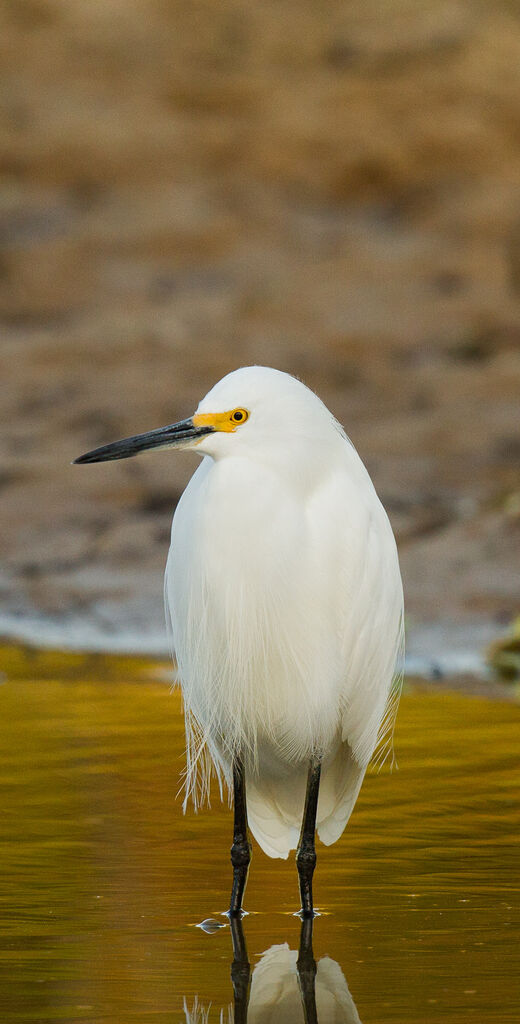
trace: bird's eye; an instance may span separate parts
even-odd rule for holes
[[[236,423],[241,423],[246,421],[249,415],[247,411],[243,409],[237,409],[232,412],[231,417],[232,421]]]

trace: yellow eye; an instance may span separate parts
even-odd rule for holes
[[[242,409],[235,409],[231,414],[231,420],[235,423],[241,423],[245,422],[248,418],[249,414],[246,410]]]

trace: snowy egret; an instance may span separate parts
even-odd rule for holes
[[[240,915],[251,853],[247,826],[268,856],[285,858],[295,848],[303,916],[313,916],[312,881],[316,861],[315,830],[326,845],[336,842],[346,826],[374,751],[390,748],[399,694],[399,668],[403,639],[403,595],[394,535],[367,471],[348,437],[321,400],[299,380],[274,369],[255,366],[235,370],[215,385],[189,419],[95,449],[75,461],[85,463],[127,458],[146,450],[163,448],[192,449],[204,458],[176,506],[165,578],[166,609],[184,702],[186,727],[186,802],[191,796],[196,806],[208,796],[212,765],[234,796],[233,875],[230,915]]]

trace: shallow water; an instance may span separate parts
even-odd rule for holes
[[[4,683],[0,686],[1,744],[0,904],[0,1002],[2,1022],[93,1022],[111,1024],[199,1021],[227,1019],[232,1002],[230,930],[224,917],[229,887],[230,812],[216,800],[211,811],[183,816],[176,795],[184,740],[179,700],[147,662],[127,659],[41,655],[3,650]],[[446,694],[408,693],[403,698],[395,741],[400,771],[368,776],[347,832],[333,848],[319,846],[314,898],[322,914],[314,924],[314,953],[318,966],[316,996],[319,1022],[440,1022],[461,1024],[471,1020],[493,1024],[518,1021],[520,1008],[518,881],[519,867],[518,762],[520,706]],[[246,899],[245,935],[252,971],[248,1024],[304,1021],[292,950],[298,949],[297,888],[294,862],[271,861],[255,846]],[[209,935],[195,925],[210,917],[225,925]]]

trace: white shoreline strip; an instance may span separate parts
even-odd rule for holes
[[[150,656],[154,658],[169,659],[169,649],[165,630],[151,630],[138,623],[131,629],[123,628],[116,623],[102,627],[85,617],[53,618],[38,615],[18,616],[0,613],[0,640],[25,643],[35,647],[76,651]],[[456,625],[441,622],[415,625],[408,630],[405,674],[431,679],[457,675],[472,675],[483,678],[489,675],[485,661],[485,649],[501,631],[495,622],[482,622]]]

